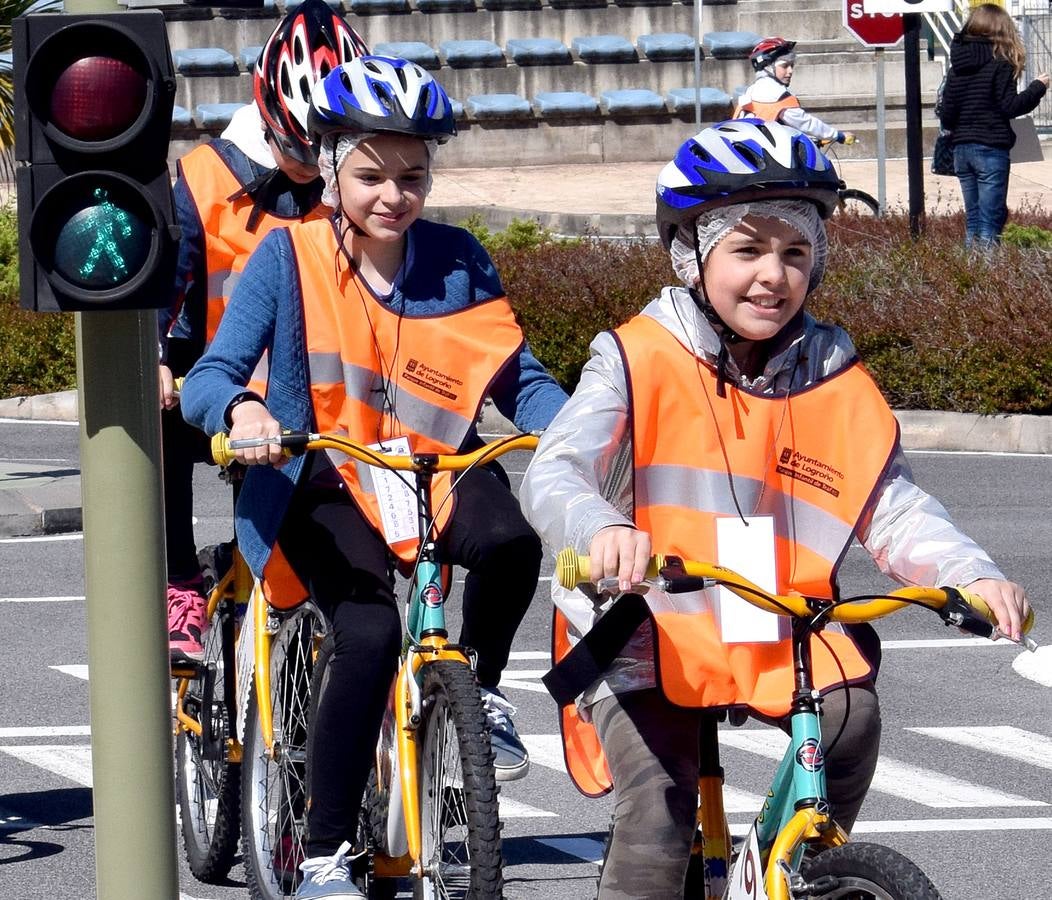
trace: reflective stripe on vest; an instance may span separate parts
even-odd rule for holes
[[[833,598],[837,568],[860,522],[869,511],[894,453],[898,436],[897,422],[871,378],[858,362],[788,397],[760,396],[728,385],[726,398],[716,397],[716,376],[655,319],[642,314],[615,331],[625,365],[633,432],[635,523],[651,534],[655,551],[691,559],[718,561],[715,521],[722,516],[773,516],[778,592]],[[665,596],[652,591],[646,597],[654,626],[657,682],[669,701],[683,707],[746,706],[771,717],[787,714],[794,685],[790,642],[723,645],[715,615],[716,592]],[[821,637],[811,639],[814,681],[819,691],[870,676],[871,667],[847,635],[827,629]],[[579,731],[595,729],[563,710],[564,742],[570,772],[579,789],[592,796],[609,788],[604,761],[573,750],[584,747],[591,755],[599,742]],[[569,644],[556,639],[552,650],[559,660]]]
[[[777,101],[771,102],[761,102],[752,100],[739,104],[735,110],[733,118],[757,117],[765,121],[780,121],[779,117],[782,111],[789,108],[800,108],[800,102],[794,95],[788,93]]]
[[[261,215],[254,231],[248,231],[248,221],[253,209],[253,201],[247,194],[232,202],[228,198],[245,187],[215,149],[207,143],[197,147],[179,160],[179,168],[196,207],[205,239],[205,264],[207,275],[206,346],[214,339],[221,318],[248,259],[261,240],[274,228],[301,221],[299,217],[289,218],[265,212]],[[265,377],[259,379],[256,372],[248,388],[264,397],[266,388]],[[327,217],[329,210],[320,204],[305,217],[303,221]]]
[[[341,265],[337,283],[333,260],[341,259],[336,232],[327,220],[294,226],[289,229],[302,287],[311,389],[318,430],[339,432],[366,444],[406,435],[414,452],[457,453],[468,436],[494,379],[523,347],[523,336],[505,297],[498,297],[448,314],[429,317],[404,317],[372,295],[368,288]],[[378,533],[382,533],[378,502],[365,464],[354,465],[340,453],[329,453],[357,502]],[[433,480],[432,498],[440,532],[453,510],[450,500],[451,473],[439,473]],[[391,546],[403,560],[412,561],[417,554],[416,538]]]

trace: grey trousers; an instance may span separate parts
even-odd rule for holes
[[[590,709],[614,779],[615,799],[612,834],[599,885],[599,900],[681,900],[695,828],[699,763],[699,711],[672,706],[656,688],[605,697]],[[826,693],[822,707],[822,729],[826,742],[831,741],[844,722],[843,732],[826,757],[827,792],[836,821],[847,830],[853,825],[875,771],[878,755],[881,724],[878,700],[872,681]],[[789,721],[755,717],[788,731]]]

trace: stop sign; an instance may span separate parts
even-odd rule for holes
[[[862,44],[869,47],[889,47],[897,45],[903,37],[904,32],[903,19],[901,14],[865,13],[862,0],[844,0],[843,15],[843,26]]]

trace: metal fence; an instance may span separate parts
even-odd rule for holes
[[[1002,4],[1012,15],[1023,39],[1026,50],[1026,65],[1021,85],[1026,85],[1040,73],[1052,73],[1052,0],[1010,0]],[[926,22],[931,30],[934,54],[943,58],[944,66],[948,66],[949,46],[953,36],[962,26],[972,4],[967,0],[955,0],[954,9],[947,13],[925,15]],[[1052,133],[1052,90],[1032,114],[1036,126],[1041,132]]]

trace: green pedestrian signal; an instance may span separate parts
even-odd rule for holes
[[[13,36],[16,109],[16,159],[23,164],[17,171],[22,306],[39,311],[129,309],[167,306],[170,302],[179,232],[175,224],[167,157],[175,83],[163,15],[158,11],[77,16],[36,14],[15,18]]]

